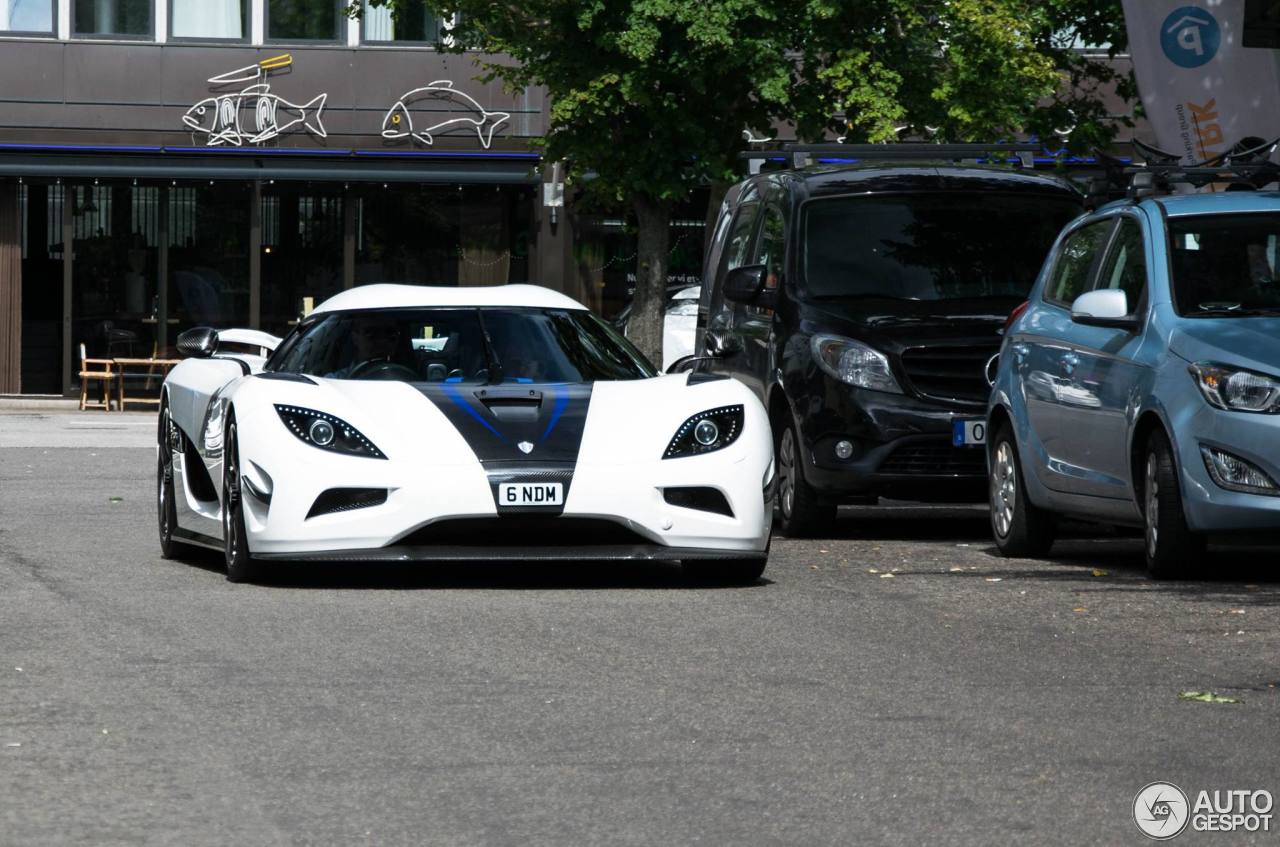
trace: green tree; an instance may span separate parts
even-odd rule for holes
[[[839,132],[851,140],[890,141],[907,125],[941,140],[988,140],[1012,136],[1026,127],[1097,121],[1096,96],[1062,94],[1072,75],[1098,72],[1082,65],[1060,39],[1123,33],[1121,5],[1113,0],[618,0],[529,0],[499,4],[486,0],[370,0],[398,12],[425,3],[444,19],[460,16],[445,50],[478,49],[484,79],[500,79],[512,90],[545,85],[552,103],[544,151],[550,161],[564,161],[576,184],[598,199],[631,207],[638,225],[637,284],[633,304],[633,340],[651,359],[660,360],[663,294],[666,282],[671,208],[701,184],[729,181],[739,172],[744,129],[767,131],[777,123],[794,124],[800,137],[817,140]]]

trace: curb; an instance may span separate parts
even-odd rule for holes
[[[0,413],[14,411],[79,411],[79,399],[51,395],[0,395]]]

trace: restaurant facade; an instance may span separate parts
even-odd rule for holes
[[[68,394],[77,390],[81,346],[89,356],[155,356],[171,350],[178,333],[192,326],[250,326],[283,335],[312,306],[344,288],[377,282],[462,286],[534,281],[564,291],[606,316],[622,307],[634,272],[634,241],[624,220],[550,205],[552,173],[530,142],[545,133],[548,103],[542,90],[507,93],[498,82],[482,83],[472,54],[444,54],[433,49],[442,24],[425,14],[393,21],[384,10],[368,9],[360,21],[346,18],[341,0],[0,0],[0,394]],[[700,214],[673,233],[677,267],[695,283],[702,242]]]

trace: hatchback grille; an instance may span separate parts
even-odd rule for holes
[[[911,348],[904,351],[901,358],[906,375],[917,392],[930,398],[959,401],[968,404],[985,404],[990,394],[990,386],[986,378],[986,366],[992,356],[999,354],[999,339],[960,346],[935,346]]]
[[[911,444],[898,447],[878,468],[878,473],[902,475],[984,477],[987,472],[985,452],[979,448],[964,448],[941,444]]]

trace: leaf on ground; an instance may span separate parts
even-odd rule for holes
[[[883,573],[878,576],[882,579],[894,578],[894,574],[890,573]]]
[[[949,572],[955,573],[956,572],[964,572],[966,568],[960,567],[953,567],[949,569]]]
[[[985,579],[987,582],[991,582],[993,583],[1002,581],[1002,578],[998,577],[989,577]]]
[[[871,574],[878,574],[879,570],[875,568],[870,568],[866,571]]]
[[[1232,704],[1239,704],[1243,702],[1239,699],[1228,697],[1207,691],[1187,691],[1181,692],[1178,696],[1179,700],[1190,701],[1213,703]]]
[[[1073,612],[1078,613],[1086,613],[1088,610],[1084,607],[1077,607],[1073,609]]]
[[[113,496],[109,498],[109,502],[115,503],[122,502],[123,498],[119,496]]]
[[[1098,568],[1094,568],[1092,571],[1092,577],[1103,577],[1108,575],[1108,571]]]

